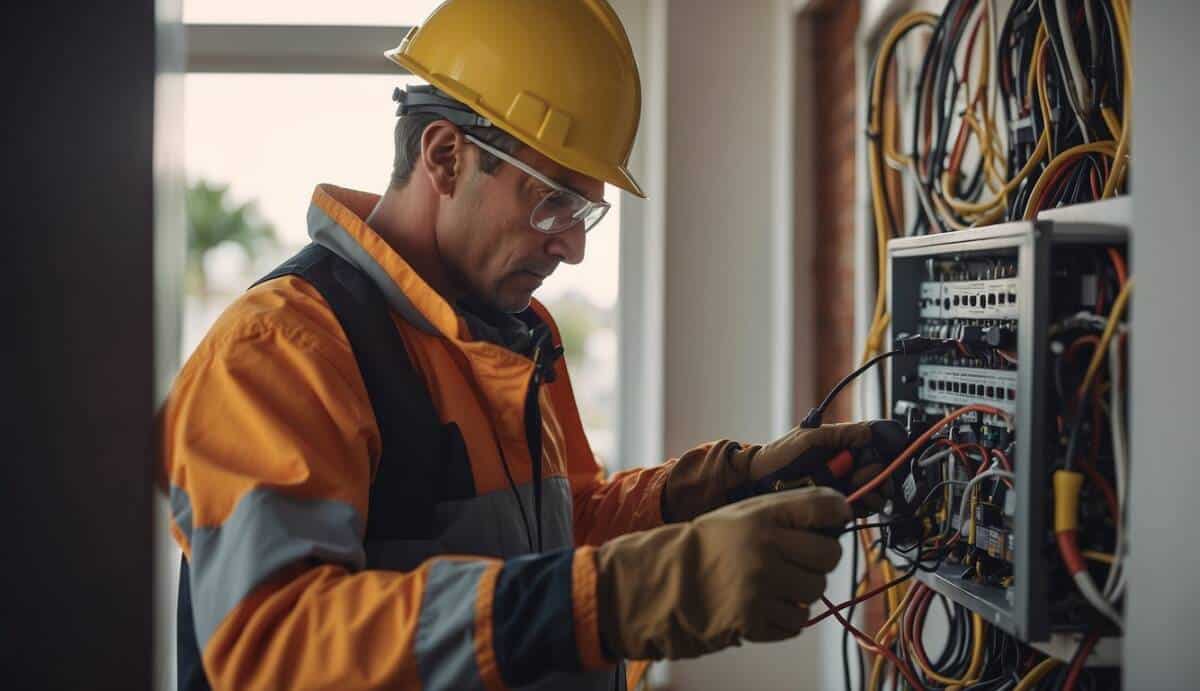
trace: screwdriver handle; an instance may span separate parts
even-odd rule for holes
[[[844,480],[854,470],[855,460],[852,450],[843,450],[827,462],[825,467],[829,472],[830,478],[834,480]],[[820,483],[814,475],[808,475],[788,481],[776,480],[771,485],[771,491],[780,491],[815,486]]]

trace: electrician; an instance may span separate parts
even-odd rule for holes
[[[173,517],[170,528],[185,554],[179,586],[179,688],[624,689],[621,660],[693,657],[747,641],[775,641],[799,634],[842,551],[830,533],[852,517],[842,493],[823,487],[764,494],[733,503],[753,481],[800,461],[812,463],[871,442],[865,423],[798,429],[763,447],[724,440],[700,446],[658,467],[621,472],[604,481],[582,430],[553,320],[530,295],[559,264],[582,261],[587,232],[605,213],[604,182],[643,197],[626,166],[640,117],[640,82],[631,47],[616,14],[603,1],[449,0],[386,56],[429,83],[396,93],[400,105],[393,179],[382,197],[327,185],[317,187],[307,216],[312,244],[237,300],[218,320],[184,366],[164,407],[161,450]],[[860,468],[852,485],[862,485],[878,468]]]

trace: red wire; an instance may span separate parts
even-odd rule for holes
[[[1007,455],[1001,449],[991,449],[991,454],[998,457],[1003,468],[1009,472],[1013,472],[1013,469],[1011,461]]]
[[[1104,476],[1099,473],[1096,466],[1101,440],[1100,423],[1101,423],[1099,394],[1098,390],[1093,389],[1093,434],[1091,451],[1087,460],[1079,458],[1079,464],[1089,478],[1099,489],[1103,495],[1114,522],[1120,521],[1118,502],[1114,489]]]
[[[1066,175],[1076,164],[1074,160],[1079,158],[1083,154],[1076,154],[1069,159],[1071,163],[1063,163],[1055,173],[1036,201],[1034,208],[1039,211],[1045,209],[1047,203],[1052,200],[1062,191],[1061,187],[1065,186],[1070,180],[1064,179]]]
[[[934,435],[952,421],[969,412],[976,412],[996,415],[1004,418],[1011,426],[1011,417],[1001,409],[983,404],[973,404],[958,408],[934,424],[919,437],[883,470],[868,482],[849,495],[848,500],[852,504],[876,489],[891,475],[903,466],[915,453],[926,445]]]
[[[961,81],[959,82],[965,85],[971,68],[973,63],[974,49],[974,45],[980,31],[983,19],[988,14],[988,7],[986,3],[981,3],[981,10],[969,37],[964,58],[964,64]]]
[[[963,464],[966,465],[969,460],[966,456],[962,446],[946,438],[941,438],[934,441],[931,446],[935,447],[940,446],[945,446],[951,449]]]
[[[822,600],[837,619],[842,626],[855,636],[866,650],[884,656],[902,673],[913,688],[924,691],[925,687],[919,682],[912,670],[902,663],[896,655],[887,647],[878,645],[868,636],[853,626],[850,622],[840,615],[826,597],[822,596]]]
[[[970,131],[965,119],[962,119],[947,169],[957,175],[961,167],[962,160],[965,154]],[[987,5],[983,3],[981,12],[976,20],[975,25],[969,37],[964,58],[964,66],[958,83],[965,87],[968,81],[974,54],[974,45],[982,24],[983,19],[987,12]],[[967,112],[971,112],[986,94],[986,90],[980,90],[977,95],[967,106]]]
[[[1092,334],[1086,334],[1076,339],[1069,345],[1064,354],[1064,359],[1069,362],[1073,361],[1075,354],[1079,348],[1089,345],[1096,346],[1099,342],[1099,337]]]
[[[924,667],[933,669],[924,647],[923,632],[925,618],[933,598],[933,591],[926,587],[918,585],[921,589],[910,604],[909,610],[906,614],[902,629],[906,637],[906,643],[920,660]]]
[[[964,450],[971,449],[977,450],[980,456],[980,461],[978,466],[977,466],[975,474],[982,472],[987,469],[989,456],[987,449],[978,443],[969,443],[961,445]],[[967,455],[968,460],[974,460],[969,457]]]
[[[1063,691],[1072,691],[1075,687],[1086,660],[1091,654],[1100,637],[1098,633],[1092,633],[1082,643],[1082,650],[1077,654],[1075,659],[1072,664],[1063,687]]]
[[[907,577],[901,577],[888,582],[862,595],[854,598],[835,606],[831,605],[827,602],[830,608],[810,620],[805,624],[805,628],[809,627],[831,616],[838,617],[837,613],[845,609],[855,605],[860,604],[872,598],[897,585],[902,581],[907,579]]]
[[[1115,248],[1108,248],[1107,252],[1109,257],[1112,262],[1117,273],[1119,282],[1122,287],[1127,283],[1127,269],[1124,259]]]

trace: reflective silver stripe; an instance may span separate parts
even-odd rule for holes
[[[257,488],[242,496],[230,517],[220,526],[191,528],[190,585],[198,645],[202,650],[223,619],[256,587],[283,567],[304,560],[340,564],[356,571],[364,568],[366,559],[362,544],[363,522],[354,506],[343,502],[289,497],[265,488]],[[181,507],[191,516],[190,500],[181,488],[172,487],[172,508]]]
[[[366,548],[369,567],[407,571],[414,569],[430,557],[447,554],[463,554],[508,558],[529,553],[529,542],[519,507],[511,489],[505,488],[488,494],[468,499],[443,502],[435,507],[435,538],[426,540],[367,540]],[[573,546],[573,509],[569,481],[562,476],[543,479],[543,505],[542,510],[543,546],[546,551]],[[533,500],[532,483],[517,486],[527,515],[532,523]]]
[[[346,229],[337,223],[319,206],[311,204],[307,216],[309,237],[316,243],[330,250],[368,275],[382,292],[390,307],[416,327],[432,335],[441,335],[437,328],[420,313],[405,294],[383,268],[349,233]]]
[[[433,691],[446,689],[463,690],[484,689],[475,655],[474,639],[477,586],[488,564],[479,562],[436,561],[431,565],[423,593],[415,642],[418,665],[424,688]]]
[[[192,511],[189,496],[180,488],[173,486],[170,489],[169,499],[172,518],[183,534],[190,544],[192,531]]]

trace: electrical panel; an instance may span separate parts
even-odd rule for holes
[[[1072,423],[1102,442],[1108,425],[1099,415],[1074,420],[1072,393],[1096,339],[1100,316],[1113,302],[1122,280],[1113,263],[1123,264],[1127,241],[1127,200],[1072,207],[1069,214],[1046,213],[1037,220],[893,240],[888,245],[889,308],[892,336],[918,335],[957,343],[959,347],[892,359],[888,368],[887,405],[892,418],[903,423],[914,437],[963,406],[978,406],[942,428],[894,479],[898,486],[894,509],[920,517],[925,535],[950,536],[951,546],[936,569],[916,575],[930,588],[984,617],[986,621],[1026,641],[1048,641],[1053,634],[1106,624],[1078,594],[1057,553],[1053,525],[1053,472],[1062,466]],[[1112,550],[1114,522],[1105,520],[1102,492],[1088,490],[1081,499],[1083,549]],[[976,483],[970,496],[963,494],[968,482],[987,468],[1008,469],[1013,475]],[[1103,474],[1113,461],[1106,450],[1091,462]]]

